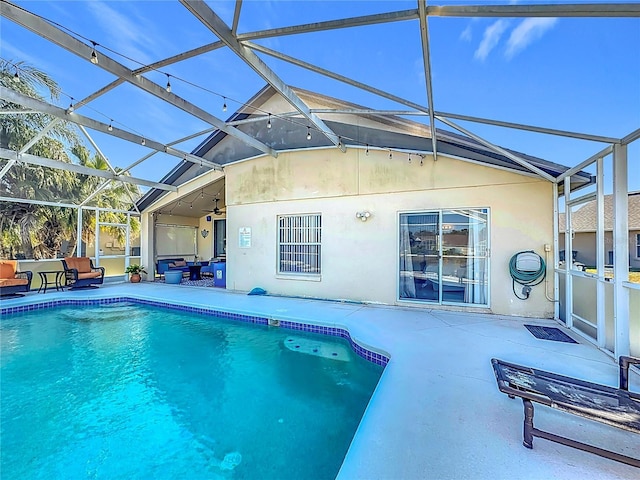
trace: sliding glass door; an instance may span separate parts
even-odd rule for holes
[[[489,264],[488,227],[488,209],[452,209],[400,214],[399,229],[399,298],[403,300],[413,300],[437,303],[454,304],[488,305]]]

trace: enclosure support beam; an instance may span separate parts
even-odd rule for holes
[[[238,27],[241,10],[242,4],[242,0],[236,0],[235,6],[234,15],[232,23],[231,31],[234,36],[237,34],[237,27]]]
[[[613,187],[614,219],[613,223],[614,277],[613,281],[614,291],[614,323],[615,335],[614,354],[616,358],[630,353],[629,292],[622,283],[628,281],[629,276],[628,213],[628,178],[627,145],[615,144],[613,155]]]
[[[558,270],[559,264],[559,204],[558,185],[552,185],[553,193],[553,271],[553,277],[554,281],[553,285],[554,315],[554,319],[559,320],[560,316],[559,305],[560,305],[559,298],[559,274]]]
[[[177,187],[174,186],[123,175],[115,175],[108,171],[90,168],[80,165],[49,159],[28,154],[17,155],[19,154],[12,150],[0,148],[0,157],[9,160],[20,161],[31,164],[69,171],[79,174],[94,176],[114,180],[118,180],[129,183],[147,186],[153,188],[170,191],[177,191]]]
[[[77,211],[77,215],[76,238],[76,243],[75,256],[78,257],[82,256],[82,225],[83,209],[78,207]]]
[[[230,29],[224,22],[203,0],[179,0],[184,6],[242,60],[270,85],[287,101],[336,146],[345,152],[346,148],[335,133],[316,115],[311,113],[308,107],[286,83],[265,63],[252,51],[237,40]]]
[[[418,0],[419,7],[420,27],[420,31],[422,44],[423,62],[425,77],[427,100],[429,112],[433,160],[437,162],[437,145],[435,119],[433,101],[433,91],[430,58],[429,36],[428,29],[428,22],[426,14],[426,0]]]
[[[554,177],[523,159],[511,153],[506,150],[487,141],[456,124],[442,117],[435,117],[444,123],[461,132],[490,149],[505,156],[532,172],[533,172],[544,179],[549,181],[555,183],[555,177]]]
[[[423,106],[371,86],[344,76],[322,68],[268,48],[251,42],[245,41],[243,44],[254,50],[303,68],[344,83],[380,96],[415,109],[428,115],[430,110]]]
[[[604,203],[604,184],[603,157],[597,159],[596,164],[596,234],[596,267],[597,271],[596,302],[596,320],[597,330],[596,337],[598,348],[605,348],[606,344],[605,292],[605,268]]]
[[[516,18],[524,17],[640,17],[640,4],[617,4],[564,4],[556,5],[552,4],[532,5],[479,5],[475,6],[467,5],[433,6],[428,8],[428,15],[433,16],[464,17],[489,17],[493,18],[506,17]]]
[[[565,215],[565,226],[564,249],[565,253],[564,258],[565,266],[565,323],[568,328],[573,328],[573,278],[571,274],[571,269],[573,260],[572,247],[572,241],[571,208],[570,204],[571,198],[570,186],[571,176],[567,176],[564,180]]]
[[[219,164],[206,160],[201,157],[173,148],[159,142],[144,138],[113,126],[95,120],[81,115],[75,112],[70,112],[57,106],[48,103],[22,94],[13,90],[0,86],[0,98],[4,99],[11,102],[29,106],[37,109],[41,112],[46,113],[58,118],[110,135],[135,143],[140,144],[144,141],[144,145],[148,148],[187,160],[195,164],[201,164],[221,171],[221,167]]]

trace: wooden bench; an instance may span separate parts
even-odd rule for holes
[[[533,448],[533,437],[542,438],[602,456],[610,459],[640,468],[640,458],[630,457],[535,428],[533,424],[534,409],[533,402],[629,431],[640,435],[640,394],[629,391],[629,364],[640,364],[640,358],[621,356],[619,360],[620,374],[619,388],[609,387],[548,372],[505,362],[497,359],[491,359],[499,390],[512,398],[521,397],[524,405],[524,436],[523,445],[528,448]]]

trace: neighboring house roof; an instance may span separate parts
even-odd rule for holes
[[[597,210],[596,199],[586,203],[577,210],[572,213],[572,229],[576,232],[596,232]],[[628,212],[629,230],[640,230],[640,191],[635,192],[630,192],[628,196]],[[606,232],[613,230],[613,196],[609,194],[604,196],[604,223]],[[566,214],[563,213],[559,215],[559,230],[561,233],[565,230]]]
[[[308,104],[320,105],[324,108],[355,112],[336,114],[318,114],[332,131],[342,139],[345,145],[380,147],[403,151],[428,153],[432,152],[431,130],[428,126],[402,117],[377,114],[361,106],[294,87],[295,92]],[[300,122],[275,121],[277,116],[274,111],[272,129],[267,129],[264,122],[237,124],[236,127],[277,151],[329,146],[334,145],[323,135],[315,131],[310,141],[306,139],[307,128]],[[439,153],[499,168],[503,168],[522,173],[531,173],[528,169],[504,155],[500,154],[469,137],[441,129],[437,129],[437,148]],[[219,164],[224,165],[260,155],[260,151],[221,131],[216,131],[207,137],[192,153]],[[262,89],[239,110],[230,117],[228,121],[244,120],[252,116],[264,118],[265,104],[278,93],[271,87],[267,86]],[[202,167],[183,160],[162,179],[161,183],[178,185],[202,173]],[[515,151],[504,149],[555,177],[566,171],[568,167]],[[167,192],[153,188],[138,201],[138,208],[142,211]],[[585,171],[572,175],[572,190],[592,182],[591,176]],[[226,140],[220,148],[216,148],[222,140]]]

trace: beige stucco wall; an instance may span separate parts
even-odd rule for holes
[[[596,232],[575,232],[573,240],[573,250],[578,252],[577,257],[577,261],[589,266],[595,266],[597,262],[596,255]],[[640,258],[637,254],[637,247],[636,238],[640,231],[633,230],[629,232],[628,240],[629,258],[629,266],[632,268],[640,268]],[[604,259],[606,265],[609,263],[609,252],[613,250],[613,235],[611,231],[606,231],[604,237],[604,249],[605,255]],[[564,234],[559,234],[559,245],[564,246]]]
[[[490,209],[491,247],[490,307],[493,312],[503,314],[552,317],[554,305],[545,299],[544,284],[533,288],[529,301],[516,300],[512,292],[508,264],[512,255],[522,250],[532,249],[544,256],[544,244],[553,244],[552,221],[553,201],[551,184],[535,178],[440,156],[437,163],[427,156],[422,167],[417,156],[409,163],[406,155],[397,154],[390,161],[388,152],[349,149],[345,155],[336,148],[280,153],[277,159],[265,156],[225,167],[227,191],[227,288],[245,292],[259,285],[271,293],[394,304],[408,304],[397,300],[398,254],[398,214],[402,212],[445,208],[486,207]],[[277,276],[276,227],[277,214],[322,213],[322,274],[320,280]],[[251,227],[251,248],[239,248],[239,227]],[[373,216],[366,222],[357,220],[355,212],[369,210]],[[433,308],[433,304],[413,303],[426,308]]]

